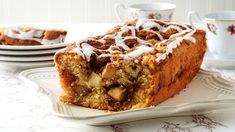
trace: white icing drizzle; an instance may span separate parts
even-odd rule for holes
[[[115,43],[117,46],[121,46],[122,47],[126,50],[127,50],[131,49],[123,42],[127,39],[133,38],[133,36],[136,37],[135,28],[136,27],[130,26],[123,26],[122,28],[121,26],[121,31],[117,33],[117,34],[114,39],[115,39]],[[129,31],[131,31],[131,38],[130,36],[126,37],[121,36],[124,35],[122,34]]]
[[[156,31],[150,30],[154,27],[158,27],[159,32],[168,32],[166,31],[170,29],[174,29],[179,33],[176,33],[170,36],[169,39],[174,39],[174,37],[178,37],[173,41],[171,42],[166,46],[166,50],[165,53],[157,53],[156,56],[156,61],[158,62],[167,58],[168,55],[173,52],[173,49],[177,48],[181,43],[184,39],[187,40],[191,41],[192,43],[196,43],[196,39],[192,35],[197,31],[188,27],[187,25],[169,24],[162,22],[160,23],[170,25],[166,27],[159,24],[158,21],[151,19],[141,19],[137,21],[136,26],[129,26],[125,25],[121,27],[119,32],[116,33],[111,35],[107,35],[97,40],[90,38],[82,42],[77,43],[77,47],[72,50],[72,52],[75,52],[81,56],[88,61],[90,61],[90,57],[94,52],[97,56],[97,58],[107,57],[111,57],[115,54],[118,54],[123,57],[124,60],[131,60],[141,55],[147,53],[151,53],[155,51],[154,46],[150,47],[148,45],[148,41],[143,40],[137,37],[136,35],[136,31],[138,31],[140,26],[144,28],[140,30],[145,30],[149,32],[155,33],[159,38],[161,41],[160,43],[156,43],[156,46],[161,46],[161,44],[166,42],[169,40],[164,40],[164,39],[161,34]],[[90,39],[101,43],[104,44],[106,43],[106,39],[110,39],[109,38],[115,40],[115,44],[110,46],[108,49],[104,50],[93,47],[86,42],[86,41]],[[128,51],[132,50],[125,44],[125,41],[131,39],[135,39],[140,44],[134,51],[128,52]],[[131,32],[131,35],[123,37],[123,33]],[[93,51],[98,51],[103,52],[105,52],[100,55],[98,55]],[[125,50],[124,54],[122,50],[123,49]],[[127,52],[129,53],[125,54],[126,50]],[[183,30],[182,27],[186,29]]]
[[[61,35],[57,38],[52,40],[44,39],[38,40],[38,42],[40,42],[42,44],[46,45],[50,45],[58,43],[60,43],[64,42],[65,38],[65,36],[63,35]],[[37,40],[36,39],[36,41],[37,41]]]
[[[187,34],[182,38],[185,39],[186,39],[192,42],[192,43],[196,43],[196,39],[192,36],[196,31],[197,30],[193,30]]]
[[[171,35],[169,38],[170,39],[174,37],[177,37],[182,35],[188,32],[193,31],[191,29],[189,30],[185,30],[181,32]]]
[[[191,41],[192,43],[196,43],[196,39],[193,37],[191,36],[197,31],[195,30],[191,30],[191,32],[190,32],[184,36],[183,37],[179,37],[177,38],[169,44],[167,46],[166,52],[164,53],[157,53],[156,56],[157,57],[156,60],[158,62],[162,60],[166,59],[167,56],[171,53],[173,53],[173,49],[178,48],[176,47],[180,46],[181,42],[185,39]]]
[[[154,51],[154,48],[153,47],[149,47],[145,45],[142,45],[138,47],[137,46],[136,50],[133,51],[125,55],[124,56],[123,54],[124,60],[130,60],[139,56],[145,53],[150,53]]]
[[[89,60],[90,62],[90,58],[93,52],[93,47],[90,45],[86,43],[83,43],[82,45],[82,49],[85,56],[88,62]]]
[[[100,39],[96,41],[103,43],[103,45],[106,41],[104,40],[108,38],[113,38],[115,41],[116,46],[120,46],[121,47],[125,50],[129,50],[130,49],[124,42],[129,39],[135,39],[137,40],[139,44],[145,44],[148,42],[137,37],[136,36],[136,30],[135,32],[136,28],[133,26],[124,26],[120,29],[122,30],[115,35],[117,36],[113,35],[108,35],[104,37],[101,39]],[[127,36],[123,37],[122,35],[124,35],[122,34],[129,31],[131,31],[131,36]]]
[[[113,38],[113,35],[108,35],[104,36],[102,39],[96,40],[99,42],[104,44],[106,42],[105,39],[112,38]]]
[[[147,19],[139,19],[136,23],[136,29],[139,30],[140,26],[147,22]]]
[[[173,28],[174,29],[178,31],[176,32],[181,32],[183,30],[178,26],[174,25],[171,25],[169,26],[162,31],[165,32],[168,30]]]
[[[98,58],[102,58],[105,57],[103,58],[109,57],[113,56],[111,55],[113,54],[102,54],[98,56]]]
[[[21,39],[36,38],[34,37],[38,38],[42,36],[44,32],[43,30],[31,30],[27,32],[25,32],[19,29],[15,28],[14,29],[17,33],[14,32],[13,29],[9,28],[4,30],[4,35],[8,36],[9,37],[20,39]]]
[[[175,24],[175,25],[171,25],[167,27],[164,27],[159,24],[159,22],[158,24],[156,20],[152,19],[142,19],[138,21],[136,25],[136,28],[139,29],[140,27],[141,26],[142,26],[144,30],[154,33],[158,36],[161,41],[164,40],[161,34],[160,34],[155,31],[151,30],[151,28],[157,27],[159,31],[163,32],[163,33],[168,31],[169,29],[173,29],[177,30],[178,34],[179,33],[183,30],[181,27],[177,26],[177,24],[173,23],[169,23],[171,24]],[[187,29],[185,30],[190,29],[185,25],[180,25],[185,28]],[[162,23],[164,23],[163,21]]]
[[[81,57],[85,59],[85,55],[83,53],[82,49],[77,47],[77,48],[72,49],[72,52],[74,52],[81,56]]]
[[[44,31],[39,29],[31,29],[30,31],[26,32],[23,31],[18,28],[8,28],[4,30],[4,35],[9,36],[7,37],[23,40],[31,40],[36,41],[44,45],[49,45],[57,43],[60,43],[64,41],[65,37],[64,35],[60,35],[58,38],[51,40],[46,39],[42,39],[40,38],[44,33]]]
[[[93,47],[90,45],[86,43],[81,43],[83,44],[77,43],[77,48],[75,48],[71,51],[75,52],[81,56],[88,61],[90,61],[90,56],[91,58],[92,53],[94,53],[94,47]]]
[[[147,22],[142,25],[143,29],[148,29],[149,30],[154,27],[157,27],[159,29],[157,30],[162,30],[163,27],[159,24],[153,21],[148,21],[150,22]]]

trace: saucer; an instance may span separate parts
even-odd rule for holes
[[[204,58],[203,62],[202,67],[204,66],[208,68],[225,68],[230,69],[235,68],[235,59],[227,59],[217,58],[212,55],[212,53],[211,53],[208,51],[207,51]]]

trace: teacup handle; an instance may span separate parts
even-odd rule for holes
[[[189,13],[188,11],[188,21],[195,29],[196,27],[193,23],[193,16],[195,15],[198,20],[204,24],[202,19],[198,13],[199,12],[194,11],[190,11]]]
[[[127,9],[124,4],[120,3],[116,3],[114,6],[114,11],[116,16],[121,23],[124,19],[123,17],[122,19],[120,12],[119,13],[120,10],[118,9],[123,8],[121,9],[126,11]]]

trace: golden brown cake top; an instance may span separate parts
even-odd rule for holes
[[[77,42],[77,43],[71,46],[67,47],[68,48],[62,52],[69,52],[76,53],[83,57],[86,61],[90,61],[92,55],[98,58],[114,57],[113,56],[127,60],[131,60],[144,54],[151,54],[156,55],[156,61],[158,62],[165,59],[168,55],[173,52],[173,49],[180,45],[181,41],[188,40],[195,44],[196,40],[193,36],[197,29],[193,29],[190,25],[173,23],[168,23],[152,19],[139,19],[141,20],[128,22],[121,26],[117,26],[103,35],[89,38],[81,42]]]
[[[6,37],[14,39],[25,40],[31,40],[36,41],[44,45],[52,44],[56,43],[60,43],[64,42],[65,37],[67,33],[68,32],[62,29],[61,30],[51,29],[41,29],[28,26],[14,26],[16,27],[11,27],[1,28],[0,30],[0,34],[2,37]]]

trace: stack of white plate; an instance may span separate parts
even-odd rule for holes
[[[50,45],[28,46],[19,46],[1,45],[0,43],[0,68],[10,68],[23,69],[39,67],[43,67],[52,66],[54,65],[53,58],[55,52],[65,47],[68,43],[72,42],[81,41],[88,37],[92,36],[94,29],[97,29],[97,30],[94,31],[98,31],[98,27],[102,27],[102,31],[110,28],[112,24],[109,24],[107,27],[105,23],[103,26],[97,25],[92,25],[94,26],[83,24],[84,25],[72,24],[54,24],[34,23],[35,24],[30,23],[28,24],[0,24],[0,27],[22,26],[30,26],[44,29],[65,29],[67,32],[65,43],[62,43]]]
[[[49,66],[53,66],[54,64],[53,59],[55,52],[65,47],[66,45],[66,43],[61,43],[59,44],[49,45],[29,46],[16,46],[0,45],[0,66],[7,67],[15,67],[23,69],[29,68],[40,67]]]

